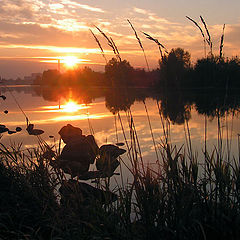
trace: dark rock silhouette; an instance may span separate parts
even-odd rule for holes
[[[4,95],[0,95],[0,99],[1,98],[4,100],[6,100],[6,96]]]
[[[115,174],[114,172],[120,163],[117,158],[121,155],[127,151],[116,146],[111,144],[104,145],[99,148],[95,140],[94,136],[90,135],[86,136],[82,134],[82,130],[69,124],[66,126],[62,127],[59,133],[61,137],[66,144],[63,149],[59,157],[55,160],[50,159],[50,163],[53,167],[61,169],[65,173],[70,174],[72,178],[78,176],[78,179],[83,180],[111,177]],[[95,163],[94,162],[96,158],[96,165],[97,171],[88,171],[91,164]]]
[[[91,206],[96,205],[100,207],[105,204],[108,204],[118,199],[118,196],[110,191],[108,186],[106,191],[100,188],[96,188],[86,183],[81,182],[78,180],[86,180],[95,179],[95,181],[99,183],[98,178],[109,178],[115,174],[114,172],[120,163],[117,158],[127,151],[111,144],[102,146],[99,148],[95,140],[94,136],[90,135],[87,136],[83,135],[81,129],[68,124],[60,129],[59,134],[66,145],[64,147],[59,157],[49,148],[44,154],[43,157],[48,160],[51,166],[56,169],[61,170],[65,173],[71,175],[71,179],[62,181],[59,190],[61,197],[60,203],[64,210],[68,211],[71,210],[78,211],[83,219],[89,216]],[[94,163],[96,158],[96,163],[97,171],[89,171],[90,164]],[[72,179],[77,176],[77,180]]]
[[[67,124],[67,126],[62,127],[58,133],[59,133],[61,137],[64,142],[65,143],[67,144],[71,142],[71,141],[75,141],[81,139],[83,135],[82,134],[82,130],[80,128],[74,127],[70,124]]]
[[[8,131],[9,129],[5,127],[7,126],[4,125],[0,125],[0,134]]]
[[[45,132],[43,130],[39,129],[34,129],[34,124],[27,124],[27,128],[26,129],[29,135],[33,135],[37,136],[42,134]]]
[[[16,127],[16,132],[18,132],[22,131],[22,128],[20,127]]]
[[[16,133],[16,131],[8,130],[8,134],[10,135]]]
[[[116,169],[120,163],[117,158],[127,151],[116,146],[111,144],[101,146],[100,150],[95,140],[94,136],[90,135],[86,136],[82,134],[82,130],[69,124],[63,127],[59,132],[60,135],[66,145],[64,147],[59,157],[55,160],[50,162],[52,166],[62,169],[65,173],[69,174],[73,177],[78,176],[79,179],[84,180],[100,178],[111,177]],[[96,165],[97,171],[88,171],[91,164],[95,163],[94,162],[96,158]]]
[[[59,133],[62,139],[66,145],[64,147],[60,155],[56,160],[51,160],[54,156],[51,151],[45,153],[45,158],[50,160],[50,163],[53,167],[61,169],[65,173],[70,174],[72,178],[67,181],[63,181],[59,190],[61,197],[61,204],[67,208],[80,209],[83,216],[88,214],[88,210],[83,206],[89,206],[93,203],[101,204],[108,204],[117,199],[117,195],[107,190],[107,191],[97,188],[85,183],[79,182],[79,180],[84,180],[103,178],[110,178],[120,163],[117,158],[127,151],[111,144],[104,145],[99,148],[95,140],[94,136],[90,135],[87,136],[83,135],[81,129],[68,124],[67,126],[62,127]],[[96,163],[97,171],[88,171],[90,164],[94,163],[96,158]],[[73,180],[73,178],[77,176],[78,180]]]
[[[126,150],[122,149],[117,146],[110,144],[106,145],[102,145],[99,150],[99,157],[96,162],[96,166],[97,170],[101,171],[107,174],[107,175],[112,176],[117,167],[118,167],[120,163],[117,159],[118,157],[126,152]]]
[[[93,164],[98,153],[98,147],[93,136],[91,135],[86,136],[82,134],[82,130],[69,124],[63,127],[59,132],[61,137],[66,144],[63,149],[60,156],[54,163],[57,167],[61,168],[64,172],[69,174],[73,177],[86,173],[89,169],[90,164]]]

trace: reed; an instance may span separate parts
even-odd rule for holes
[[[111,37],[109,38],[99,27],[95,26],[95,27],[104,37],[107,41],[109,46],[112,48],[113,52],[118,60],[121,62],[122,61],[117,47],[115,43]]]
[[[144,32],[142,32],[146,37],[148,39],[155,42],[158,46],[160,53],[161,58],[163,61],[163,54],[162,49],[163,49],[166,51],[164,52],[168,54],[168,52],[166,48],[165,49],[164,45],[159,42],[158,39],[154,38],[148,34]]]
[[[239,209],[237,188],[238,190],[238,177],[239,165],[229,154],[229,150],[223,155],[223,135],[219,115],[218,126],[218,146],[213,151],[209,153],[206,147],[204,152],[205,160],[198,160],[197,155],[192,148],[189,122],[185,122],[186,142],[187,154],[183,145],[179,150],[176,146],[171,145],[169,139],[168,128],[162,121],[164,132],[164,139],[159,150],[161,153],[161,158],[157,165],[153,169],[144,164],[145,171],[142,171],[138,162],[139,160],[135,154],[135,160],[136,164],[133,164],[134,181],[131,186],[134,188],[132,202],[135,207],[134,209],[135,217],[132,223],[133,229],[138,225],[142,239],[154,239],[158,237],[166,239],[210,239],[216,236],[221,239],[228,237],[235,240],[240,233],[237,228],[238,222],[234,216],[236,209]],[[135,148],[137,153],[135,141],[131,139],[130,150]],[[161,110],[159,106],[159,112],[161,118]]]
[[[107,65],[107,59],[104,53],[104,51],[102,47],[100,42],[97,37],[90,28],[89,30],[93,36],[98,45],[98,46],[100,49],[103,57]]]
[[[220,44],[220,49],[219,56],[221,60],[222,58],[222,52],[223,48],[224,36],[225,25],[224,23],[221,37]]]
[[[200,31],[203,38],[204,46],[204,54],[206,58],[206,39],[204,33],[202,29],[196,21],[191,18],[187,16],[185,17],[196,25],[196,26]]]
[[[130,21],[130,20],[127,19],[127,20],[131,27],[134,32],[136,38],[138,42],[140,47],[142,50],[144,57],[147,67],[148,71],[150,71],[149,65],[147,59],[144,48],[140,39],[134,27]]]
[[[200,18],[203,24],[207,34],[208,38],[209,39],[206,39],[207,42],[210,48],[210,53],[212,57],[213,52],[212,51],[213,46],[210,33],[209,32],[207,25],[205,21],[201,15]]]

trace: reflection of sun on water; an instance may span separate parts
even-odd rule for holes
[[[69,101],[65,104],[60,107],[62,108],[64,112],[76,112],[81,109],[82,109],[81,105],[79,105],[76,103],[70,100],[71,101]]]
[[[91,107],[84,104],[79,104],[75,102],[72,100],[68,100],[67,102],[59,105],[50,106],[46,106],[40,107],[45,110],[41,110],[41,112],[51,112],[62,113],[66,112],[68,113],[72,113],[76,112],[80,110],[88,109]],[[37,112],[36,110],[35,112]]]
[[[111,114],[101,113],[100,115],[99,113],[93,114],[89,114],[88,110],[92,107],[91,105],[79,104],[70,99],[66,102],[61,104],[59,109],[59,105],[40,107],[45,110],[41,110],[40,112],[51,113],[55,113],[57,114],[53,116],[51,115],[50,119],[47,120],[50,121],[57,121],[55,122],[64,121],[74,121],[79,120],[96,119],[100,119],[110,117],[113,115]],[[79,111],[82,110],[84,111]]]

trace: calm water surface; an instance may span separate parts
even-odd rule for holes
[[[17,101],[24,112],[35,127],[44,130],[43,139],[51,145],[60,138],[58,132],[64,125],[69,123],[76,127],[80,127],[85,135],[91,134],[90,128],[92,128],[97,142],[100,147],[102,144],[111,143],[124,142],[123,133],[118,116],[113,114],[114,110],[112,105],[114,101],[109,100],[109,96],[101,95],[101,89],[99,89],[97,94],[88,96],[85,91],[78,90],[76,95],[74,89],[65,89],[63,93],[59,89],[53,91],[50,89],[44,91],[37,87],[33,88],[29,86],[1,88],[1,93],[7,97],[5,101],[0,98],[1,123],[13,130],[18,126],[22,127],[23,131],[12,135],[4,133],[1,139],[2,143],[7,144],[22,143],[24,149],[38,145],[36,136],[29,136],[26,131],[26,119],[16,102]],[[147,163],[153,163],[156,159],[156,155],[146,110],[147,108],[151,126],[156,144],[159,146],[163,139],[163,131],[156,99],[148,97],[144,98],[145,104],[140,98],[132,100],[125,97],[125,105],[121,105],[117,98],[116,103],[121,110],[130,105],[131,112],[138,136],[144,161]],[[227,141],[233,155],[238,155],[238,136],[240,133],[240,126],[239,111],[237,110],[233,113],[225,114],[220,120],[220,128],[222,132],[223,144],[223,149],[227,152]],[[201,158],[204,147],[205,116],[198,113],[193,103],[188,109],[189,126],[191,137],[193,151],[198,153],[198,158]],[[186,125],[180,120],[174,122],[169,119],[171,136],[171,142],[179,147],[183,145],[186,147],[185,137],[186,131]],[[217,147],[218,141],[218,125],[217,118],[211,116],[206,118],[207,128],[207,141],[209,150]],[[120,111],[120,115],[126,136],[129,140],[129,124],[127,120],[127,115],[125,111]],[[128,163],[127,153],[122,159]],[[9,112],[7,115],[2,112],[7,109]],[[180,103],[176,100],[175,104],[177,107]],[[49,136],[54,136],[54,138],[49,138]]]

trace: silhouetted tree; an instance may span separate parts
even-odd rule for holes
[[[117,86],[127,86],[132,85],[132,75],[134,70],[133,68],[128,61],[124,60],[123,61],[119,61],[115,58],[112,58],[107,64],[105,67],[105,73],[107,80],[111,82],[112,85]]]
[[[61,75],[59,71],[57,70],[48,70],[43,72],[41,84],[48,85],[57,85],[59,81],[59,79]]]
[[[78,81],[83,87],[98,86],[104,86],[105,84],[105,77],[103,73],[93,71],[92,69],[88,67],[84,67],[83,69],[78,72]]]
[[[162,59],[162,60],[159,61],[160,69],[160,80],[159,84],[166,87],[175,89],[179,89],[180,86],[184,76],[188,70],[189,70],[191,65],[190,56],[189,52],[188,52],[181,48],[175,48],[177,49],[172,49],[168,55],[164,55]]]
[[[194,82],[195,86],[203,88],[210,88],[221,89],[236,88],[240,87],[239,79],[240,77],[240,59],[238,58],[227,59],[211,56],[211,57],[199,59],[196,64],[194,70]]]

